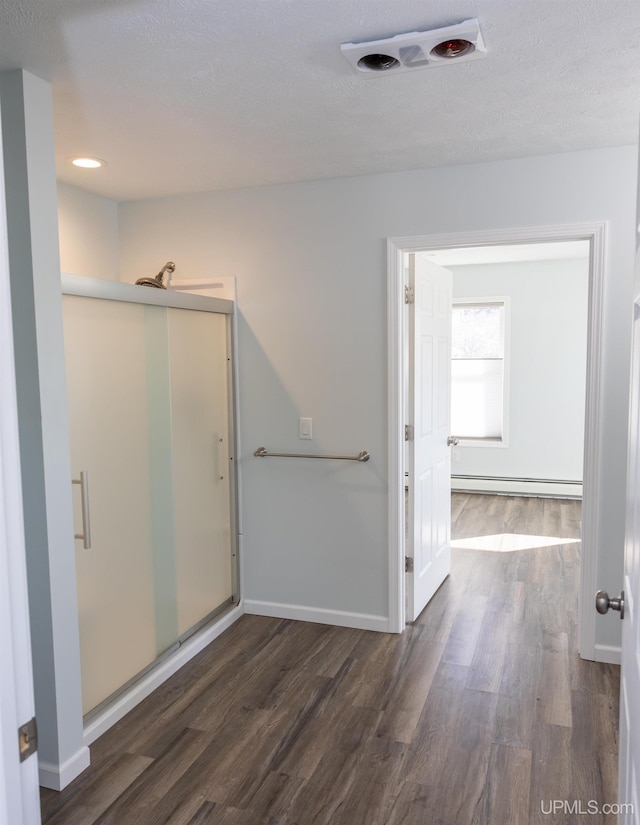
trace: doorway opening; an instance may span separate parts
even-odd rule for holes
[[[582,367],[578,364],[572,379],[582,370],[582,390],[574,388],[574,401],[581,395],[584,401],[584,437],[564,452],[566,473],[557,464],[549,474],[540,471],[518,474],[507,468],[506,461],[518,452],[505,447],[513,444],[513,391],[522,391],[507,384],[505,430],[498,439],[493,431],[483,444],[480,437],[463,439],[458,458],[466,452],[476,465],[463,467],[463,460],[453,462],[454,489],[537,495],[583,496],[583,545],[581,571],[580,651],[583,658],[595,658],[595,622],[590,602],[595,583],[597,518],[599,493],[596,469],[599,443],[597,426],[600,401],[602,310],[601,294],[604,271],[605,224],[579,225],[392,239],[388,241],[389,261],[388,303],[389,354],[389,460],[390,464],[389,531],[390,629],[401,633],[406,619],[406,588],[411,584],[411,571],[404,576],[406,551],[404,501],[406,451],[403,430],[410,414],[404,389],[409,368],[405,344],[409,325],[405,304],[406,264],[413,253],[453,268],[460,275],[454,301],[480,304],[506,290],[497,288],[495,279],[518,265],[519,304],[529,288],[523,279],[536,260],[583,259],[583,276],[588,284],[581,299],[584,305],[583,325],[586,329],[586,353],[583,346]],[[571,302],[569,283],[554,285],[551,263],[544,266],[545,272],[540,277],[547,302]],[[481,276],[487,277],[487,268],[495,271],[493,288],[471,292],[470,282],[479,287]],[[537,333],[542,346],[545,330],[538,306]],[[536,309],[532,299],[525,308],[535,315]],[[478,462],[485,461],[485,469],[480,471]],[[475,365],[480,374],[486,365]],[[576,420],[575,403],[570,415]],[[553,338],[553,330],[547,330],[547,338]],[[545,399],[533,400],[533,408]],[[584,457],[578,452],[584,444]]]
[[[435,250],[424,253],[429,260],[451,271],[453,284],[452,391],[451,435],[460,441],[451,451],[452,490],[577,498],[582,496],[589,276],[589,241],[581,240]]]

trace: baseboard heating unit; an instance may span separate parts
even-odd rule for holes
[[[452,475],[451,480],[452,491],[459,492],[475,492],[508,495],[517,495],[539,497],[553,497],[578,499],[582,498],[582,481],[570,480],[521,478],[489,476]]]

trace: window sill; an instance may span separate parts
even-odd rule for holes
[[[457,446],[461,447],[486,448],[508,448],[508,442],[504,439],[493,438],[477,439],[458,437],[459,442]]]

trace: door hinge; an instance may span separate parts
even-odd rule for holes
[[[414,304],[414,288],[409,286],[405,286],[405,304]]]
[[[30,756],[37,751],[37,731],[36,718],[34,717],[18,728],[19,744],[20,762],[24,761]]]
[[[404,432],[404,437],[405,441],[413,441],[414,437],[414,429],[413,425],[405,425]]]
[[[407,556],[405,556],[405,572],[408,573],[413,573],[414,571],[414,561],[413,557]]]

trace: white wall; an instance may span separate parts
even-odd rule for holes
[[[7,220],[22,485],[36,711],[38,723],[38,754],[41,784],[60,789],[89,764],[89,753],[83,741],[78,628],[67,407],[64,377],[64,358],[59,267],[52,101],[50,85],[24,71],[0,72]]]
[[[112,280],[119,280],[119,255],[118,204],[114,201],[65,184],[58,183],[57,190],[60,257],[60,267],[62,272]]]
[[[580,260],[554,260],[457,266],[447,267],[453,272],[453,299],[478,298],[489,300],[506,295],[509,299],[508,371],[507,382],[508,410],[507,416],[508,438],[506,447],[460,445],[460,462],[452,462],[452,475],[489,476],[510,478],[567,480],[582,482],[585,405],[589,263],[587,258]],[[498,482],[494,489],[504,489]]]
[[[16,382],[6,214],[6,191],[3,164],[0,160],[0,190],[3,194],[0,210],[0,384],[2,391],[0,406],[0,822],[33,825],[41,823],[38,787],[38,761],[35,755],[21,763],[16,745],[16,730],[35,714],[35,709],[25,549]],[[0,158],[4,154],[0,145]]]
[[[606,342],[600,456],[601,481],[599,583],[617,593],[622,581],[622,559],[636,162],[633,146],[483,164],[128,202],[120,206],[122,279],[130,281],[168,259],[176,261],[178,278],[233,275],[238,278],[240,383],[244,513],[245,596],[251,601],[387,616],[387,499],[386,238],[393,237],[609,220],[607,269],[604,293]],[[258,445],[274,450],[371,451],[368,465],[252,458]],[[597,625],[599,643],[619,644],[619,626],[606,618]],[[297,440],[297,417],[302,415],[314,418],[314,442]]]

